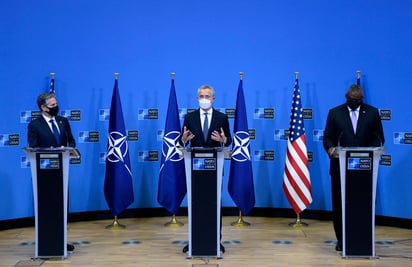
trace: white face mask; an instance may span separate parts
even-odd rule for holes
[[[200,108],[205,109],[209,109],[211,106],[212,105],[210,100],[205,98],[201,98],[199,101],[199,104]]]

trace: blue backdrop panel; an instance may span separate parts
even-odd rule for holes
[[[249,126],[256,135],[251,141],[257,207],[290,208],[282,189],[283,172],[286,149],[284,130],[288,128],[294,81],[294,72],[298,71],[304,109],[311,111],[311,117],[305,121],[308,150],[313,158],[310,163],[313,197],[309,210],[331,210],[330,181],[328,171],[329,161],[322,147],[322,136],[328,110],[345,101],[344,94],[349,85],[356,82],[356,70],[361,70],[361,81],[367,102],[381,109],[387,150],[381,162],[377,193],[377,214],[412,219],[411,170],[409,162],[412,155],[411,100],[409,87],[412,77],[408,73],[412,66],[410,1],[322,1],[311,2],[300,0],[294,2],[233,0],[225,1],[136,1],[40,1],[31,2],[16,0],[1,4],[0,31],[0,89],[4,96],[0,98],[1,120],[0,137],[0,220],[33,216],[33,201],[30,169],[22,148],[27,145],[27,125],[36,110],[36,95],[48,91],[50,72],[56,72],[55,88],[62,115],[70,117],[73,132],[82,155],[81,163],[71,164],[69,185],[70,197],[70,212],[108,210],[103,191],[108,123],[108,115],[115,72],[119,72],[119,87],[127,131],[138,133],[129,143],[135,200],[130,208],[158,207],[157,190],[161,148],[161,135],[165,122],[171,71],[176,72],[175,81],[178,104],[182,114],[191,108],[197,108],[196,91],[201,84],[212,84],[216,90],[215,108],[234,109],[240,70],[244,72],[244,87]],[[226,161],[223,182],[222,202],[224,206],[235,206],[226,191],[230,161]]]

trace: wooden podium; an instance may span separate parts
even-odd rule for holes
[[[340,166],[341,185],[342,195],[342,223],[343,237],[342,258],[359,257],[376,258],[375,247],[375,209],[376,191],[379,161],[380,157],[384,151],[384,147],[338,147],[338,154]]]
[[[222,179],[224,159],[224,148],[188,148],[183,150],[185,163],[187,188],[188,208],[188,239],[189,241],[187,254],[187,258],[200,257],[212,257],[221,258],[220,244],[221,206],[221,195]]]
[[[70,158],[76,158],[80,157],[77,150],[69,147],[61,148],[33,148],[27,147],[23,149],[30,158],[34,201],[35,219],[35,258],[67,258],[67,226],[68,188],[69,162]]]

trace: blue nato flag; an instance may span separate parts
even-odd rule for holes
[[[231,197],[243,214],[247,214],[255,205],[255,197],[253,177],[250,147],[250,142],[248,128],[246,109],[243,91],[243,81],[240,80],[238,88],[236,104],[234,127],[234,141],[232,145],[232,155],[230,167],[230,172],[228,184],[228,190]]]
[[[118,87],[118,81],[116,78],[113,92],[110,110],[109,127],[108,141],[106,159],[106,168],[104,190],[106,201],[111,211],[113,216],[117,216],[134,201],[132,177],[130,166],[130,162],[127,137]]]
[[[181,136],[181,131],[174,81],[172,78],[166,119],[164,133],[163,137],[161,162],[158,189],[158,202],[171,213],[176,214],[187,192],[186,183],[185,167],[180,144],[178,143]]]

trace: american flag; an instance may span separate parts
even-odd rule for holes
[[[55,94],[55,84],[54,73],[51,73],[51,77],[49,91],[50,94]]]
[[[306,141],[300,92],[298,81],[296,77],[295,83],[291,111],[289,133],[284,173],[283,186],[284,191],[288,200],[297,215],[300,213],[309,206],[312,201],[311,185],[307,154]]]

